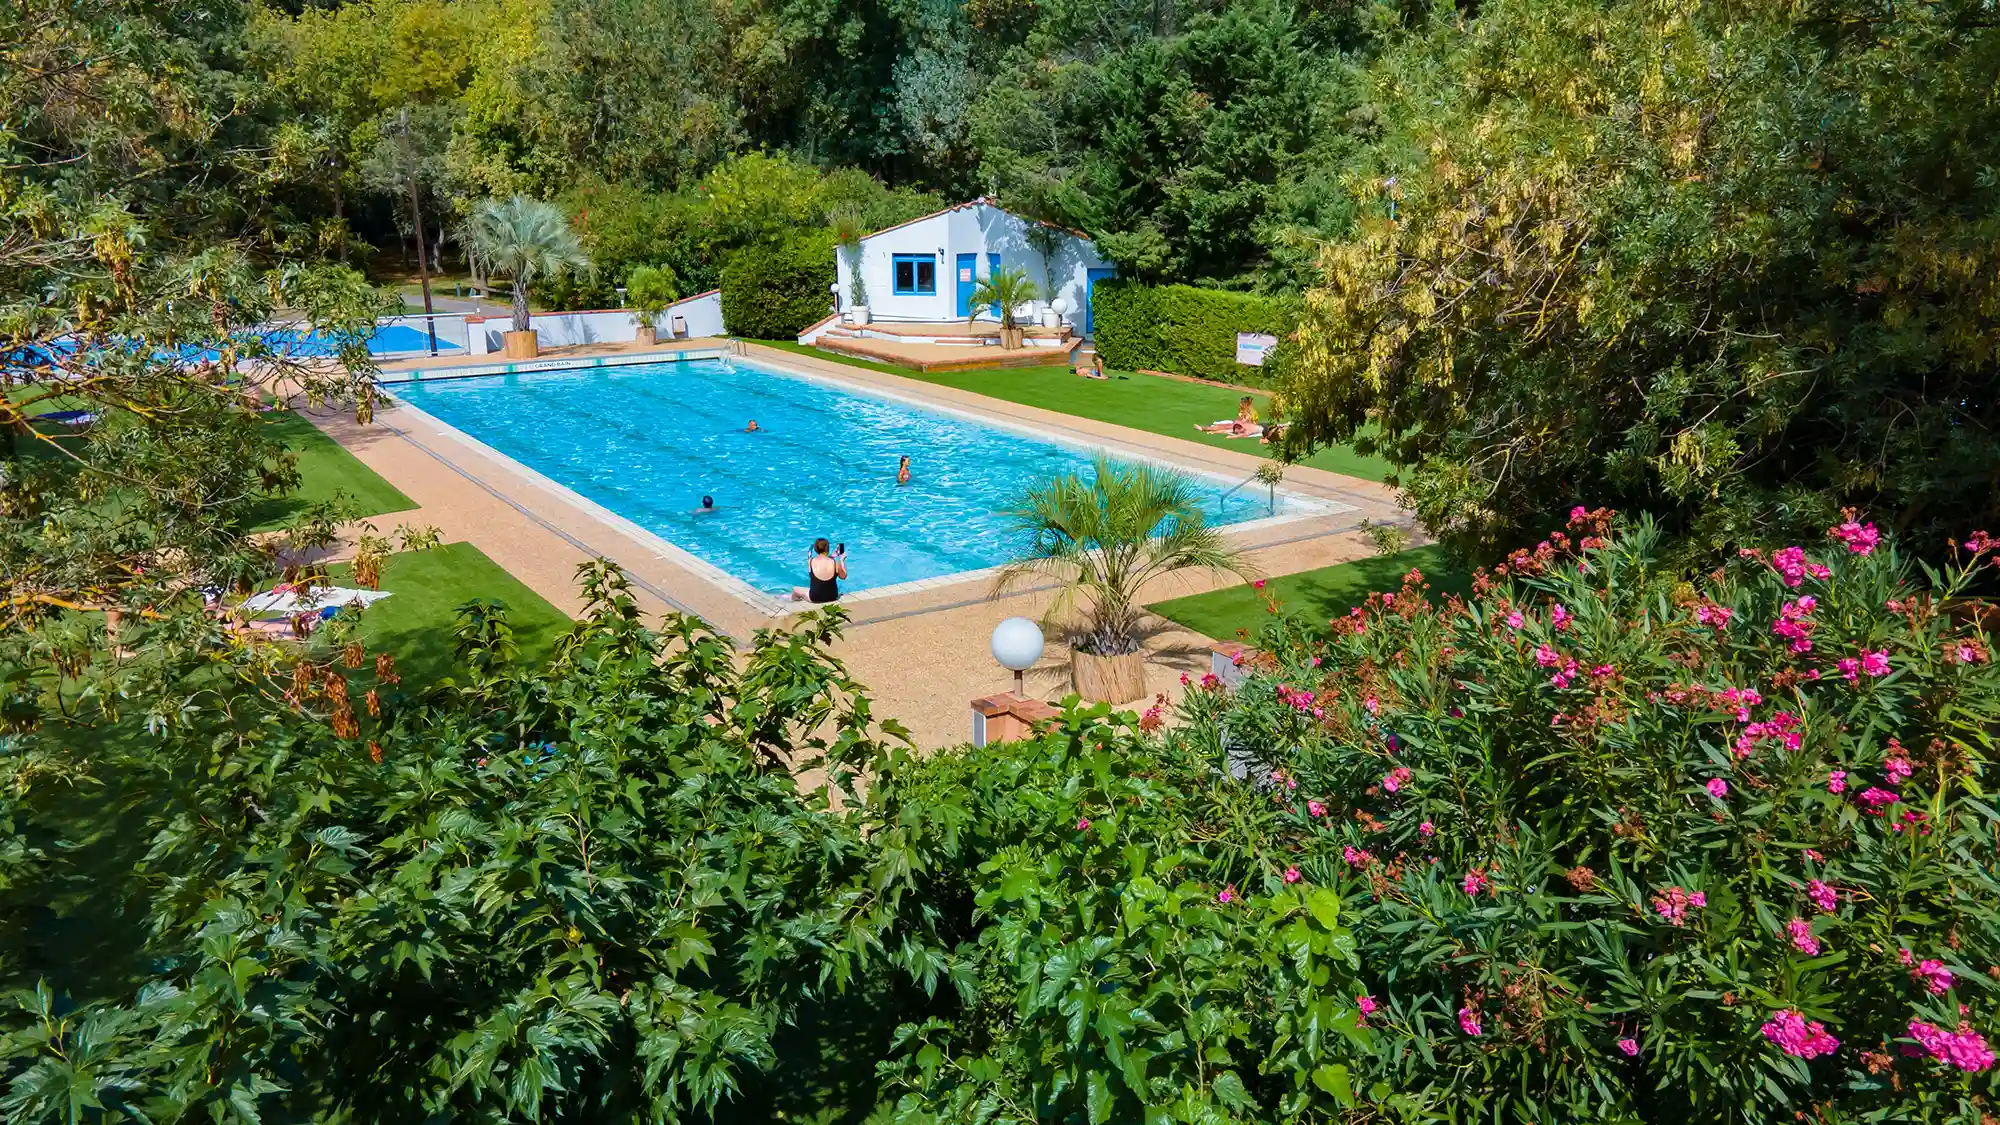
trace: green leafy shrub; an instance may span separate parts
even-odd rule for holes
[[[835,278],[835,239],[831,231],[811,230],[739,249],[730,257],[723,273],[721,298],[724,323],[733,335],[764,339],[790,339],[832,311],[830,288]]]
[[[2000,888],[1993,858],[2000,817],[1986,798],[2000,689],[1988,638],[1961,612],[1964,590],[1996,557],[1982,534],[1943,573],[1919,573],[1868,526],[1848,521],[1824,549],[1750,553],[1692,582],[1656,563],[1659,534],[1649,523],[1613,536],[1607,515],[1576,510],[1568,529],[1477,579],[1471,601],[1429,602],[1419,573],[1331,624],[1276,612],[1264,633],[1268,656],[1233,694],[1213,684],[1191,694],[1185,714],[1216,755],[1241,754],[1297,790],[1280,794],[1306,833],[1294,862],[1311,884],[1338,888],[1351,906],[1344,920],[1359,945],[1373,1046],[1348,1063],[1389,1112],[1412,1120],[1783,1121],[1808,1104],[1816,1120],[1980,1122],[1996,1109],[1991,1037],[2000,1026]]]
[[[1129,370],[1150,369],[1223,382],[1262,385],[1270,380],[1260,369],[1235,362],[1237,333],[1262,333],[1283,337],[1291,331],[1297,316],[1293,303],[1284,299],[1180,285],[1148,286],[1129,281],[1112,281],[1094,287],[1092,311],[1097,348],[1108,366]]]

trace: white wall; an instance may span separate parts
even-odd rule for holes
[[[544,349],[585,344],[627,342],[636,339],[637,326],[629,309],[531,314],[531,326],[538,336],[538,346]],[[719,289],[684,299],[669,307],[656,326],[664,342],[676,314],[685,318],[689,337],[716,336],[724,334]],[[472,354],[485,354],[503,350],[502,334],[512,329],[512,319],[505,314],[468,322]]]
[[[872,318],[893,321],[951,321],[956,319],[957,259],[960,254],[976,255],[975,279],[989,276],[989,254],[999,253],[1002,267],[1023,270],[1041,293],[1038,309],[1057,296],[1068,298],[1072,311],[1068,320],[1079,329],[1089,268],[1111,268],[1087,238],[1060,231],[1057,245],[1047,263],[1026,237],[1032,222],[983,202],[967,205],[871,236],[863,242],[861,268]],[[893,288],[893,261],[898,254],[927,254],[937,263],[937,294],[929,296],[897,296]],[[842,310],[850,306],[849,254],[836,250],[836,269]],[[990,309],[976,312],[981,319],[991,320]]]

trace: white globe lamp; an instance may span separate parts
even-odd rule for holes
[[[990,646],[992,654],[998,663],[1014,672],[1016,695],[1025,695],[1024,672],[1038,662],[1044,651],[1045,641],[1041,630],[1034,620],[1015,615],[1000,622],[993,631]]]
[[[1061,316],[1067,316],[1072,310],[1072,305],[1068,298],[1064,297],[1057,297],[1051,303],[1051,308]]]

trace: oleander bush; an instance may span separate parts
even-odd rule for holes
[[[783,236],[733,251],[722,273],[721,298],[724,323],[729,334],[751,338],[788,340],[832,312],[833,300],[829,288],[835,277],[835,241],[831,231],[817,230]]]
[[[2000,1029],[2000,889],[1994,859],[2000,819],[1988,795],[2000,686],[1971,586],[1995,565],[1995,543],[1975,535],[1942,572],[1914,566],[1871,525],[1848,519],[1824,542],[1742,555],[1713,573],[1685,577],[1657,564],[1658,531],[1577,509],[1567,529],[1478,578],[1470,601],[1427,599],[1420,573],[1334,622],[1307,621],[1273,604],[1263,653],[1235,693],[1207,683],[1189,695],[1186,734],[1211,753],[1253,758],[1273,803],[1298,826],[1281,863],[1343,896],[1361,967],[1354,1001],[1374,1035],[1347,1065],[1388,1119],[1520,1121],[1990,1121],[1998,1108],[1992,1039]]]

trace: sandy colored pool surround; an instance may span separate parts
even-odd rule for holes
[[[467,540],[555,605],[573,613],[582,608],[573,579],[577,566],[600,555],[622,566],[648,612],[675,610],[695,614],[742,644],[759,629],[781,626],[802,606],[763,593],[639,526],[404,403],[379,408],[373,425],[356,425],[350,415],[309,415],[318,426],[420,505],[418,511],[376,518],[378,525],[407,522],[435,524],[449,541]],[[986,651],[992,625],[1011,615],[1040,616],[1052,596],[1048,585],[1031,585],[995,599],[990,569],[857,592],[841,599],[852,620],[836,652],[874,695],[876,715],[902,719],[921,746],[964,740],[970,698],[1006,688],[1009,678]],[[1124,458],[1155,461],[1235,483],[1255,474],[1261,458],[753,345],[724,342],[735,354],[790,373],[879,397],[898,399],[1067,445],[1101,448]],[[1226,532],[1263,574],[1276,576],[1367,555],[1359,524],[1403,519],[1385,485],[1292,465],[1280,486],[1309,510],[1233,525]],[[1150,645],[1149,688],[1176,698],[1182,671],[1201,675],[1210,639],[1162,621]],[[1054,699],[1067,690],[1067,651],[1052,640],[1041,666],[1029,671],[1029,690]],[[603,362],[659,362],[691,350],[712,357],[716,341],[691,342],[652,351],[617,349],[588,357]],[[1224,583],[1207,576],[1171,575],[1144,591],[1147,602],[1212,589]],[[423,378],[451,377],[453,369],[481,365],[430,366]],[[542,360],[533,369],[590,364]],[[402,371],[384,376],[391,395]]]

